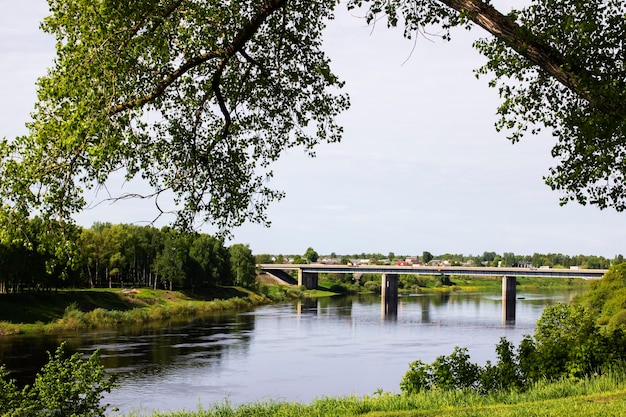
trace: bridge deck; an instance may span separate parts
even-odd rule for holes
[[[365,265],[359,266],[312,264],[260,264],[261,269],[301,270],[305,272],[316,273],[348,273],[391,274],[436,275],[476,276],[495,277],[509,276],[522,277],[568,278],[599,279],[608,271],[603,269],[564,269],[552,268],[548,269],[538,268],[487,267],[463,267],[407,266]]]

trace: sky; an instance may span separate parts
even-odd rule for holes
[[[626,214],[571,204],[559,207],[559,194],[545,185],[542,178],[555,163],[549,154],[554,141],[549,133],[527,137],[515,146],[493,128],[499,99],[496,90],[488,87],[488,78],[475,79],[474,72],[485,60],[471,45],[474,38],[487,35],[479,29],[454,31],[452,42],[445,42],[435,36],[404,40],[400,30],[387,30],[384,24],[369,28],[356,12],[348,12],[342,3],[325,33],[325,46],[334,73],[346,82],[345,91],[351,96],[351,108],[338,118],[345,130],[341,143],[318,145],[315,158],[308,157],[302,149],[290,149],[274,166],[273,188],[286,192],[286,198],[272,204],[268,212],[271,227],[247,224],[233,231],[231,242],[248,244],[254,253],[303,254],[309,246],[321,254],[393,253],[408,255],[455,253],[474,256],[489,251],[521,254],[552,253],[597,255],[608,257],[626,253]],[[40,20],[48,13],[46,0],[0,1],[0,136],[13,137],[23,133],[36,97],[35,82],[51,66],[54,56],[54,41],[38,29]],[[97,204],[103,195],[89,197],[93,207],[76,216],[77,222],[86,227],[99,222],[146,224],[155,217],[151,203],[133,201]],[[110,185],[128,192],[143,186],[113,180]]]

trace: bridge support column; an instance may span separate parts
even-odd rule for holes
[[[318,273],[314,272],[305,272],[304,273],[302,269],[298,269],[298,285],[303,286],[307,289],[316,289],[318,286]]]
[[[503,323],[511,322],[515,322],[516,308],[516,277],[504,276],[502,279],[502,319]]]
[[[398,274],[382,274],[381,285],[381,315],[385,318],[392,318],[397,317],[398,299]]]

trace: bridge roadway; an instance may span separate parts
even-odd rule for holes
[[[396,274],[461,276],[494,277],[530,277],[599,279],[608,271],[604,269],[576,269],[501,267],[461,267],[439,266],[406,266],[384,265],[363,265],[357,266],[351,265],[301,264],[259,264],[262,271],[279,270],[297,270],[303,273],[345,273],[368,274]]]

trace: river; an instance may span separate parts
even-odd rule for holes
[[[67,340],[71,350],[89,354],[99,348],[106,369],[118,377],[121,386],[106,396],[106,402],[118,408],[121,413],[136,412],[149,414],[153,410],[192,410],[225,401],[235,404],[253,401],[276,400],[308,402],[318,397],[374,394],[378,389],[399,393],[399,384],[411,361],[432,362],[437,356],[450,354],[455,346],[467,347],[473,361],[482,364],[495,358],[495,346],[502,336],[517,344],[525,334],[533,334],[536,321],[547,305],[569,301],[574,293],[566,291],[518,292],[515,323],[502,323],[501,296],[491,293],[462,293],[400,296],[396,316],[382,316],[380,297],[370,296],[336,297],[266,306],[247,312],[217,315],[183,324],[163,323],[151,326],[48,337],[0,337],[0,362],[13,372],[12,377],[27,379],[46,361],[46,350],[53,350],[62,339]]]

